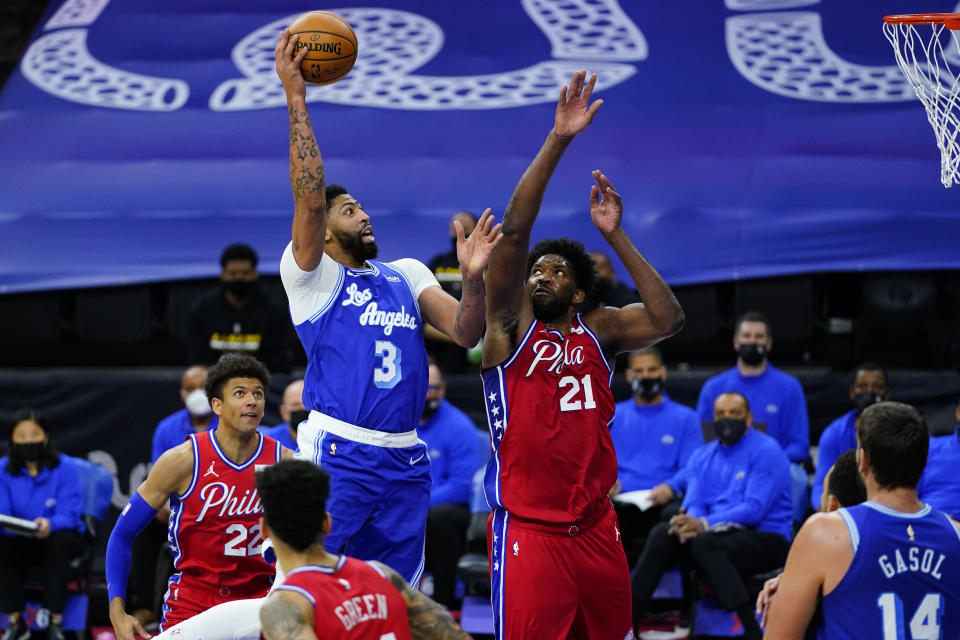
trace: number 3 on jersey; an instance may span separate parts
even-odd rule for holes
[[[375,356],[380,359],[378,364],[373,371],[373,380],[376,387],[383,389],[393,388],[401,379],[401,371],[400,367],[402,352],[392,342],[378,339],[375,343]]]

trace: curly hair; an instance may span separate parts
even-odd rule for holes
[[[221,356],[217,363],[209,369],[204,390],[209,401],[215,398],[223,400],[223,388],[230,379],[237,378],[247,378],[258,379],[265,389],[269,387],[270,375],[265,365],[257,359],[249,355],[234,353],[228,353]]]
[[[294,549],[302,552],[322,540],[322,531],[326,515],[326,504],[329,493],[329,476],[326,471],[306,460],[294,460],[280,461],[256,473],[256,485],[263,507],[263,516],[275,536]]]
[[[534,264],[544,255],[553,254],[561,256],[572,265],[574,278],[578,288],[583,290],[588,296],[593,288],[596,279],[594,261],[587,253],[583,243],[568,237],[557,239],[549,239],[543,240],[534,245],[529,254],[527,264],[527,274],[528,276]]]

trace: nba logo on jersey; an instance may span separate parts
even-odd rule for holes
[[[513,544],[513,554],[514,556],[518,556],[518,552],[519,550],[518,546],[518,542],[515,541]]]

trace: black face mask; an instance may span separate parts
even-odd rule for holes
[[[44,442],[32,442],[34,443],[17,444],[13,444],[13,449],[24,461],[31,462],[35,462],[39,460],[43,453],[46,446]]]
[[[422,414],[421,419],[426,420],[433,416],[437,411],[439,407],[440,403],[440,399],[428,399],[425,404]]]
[[[721,443],[725,445],[731,445],[740,439],[744,434],[747,428],[746,421],[728,418],[718,420],[714,421],[713,428]]]
[[[222,282],[224,289],[239,298],[246,298],[252,292],[256,281],[236,280]]]
[[[291,428],[296,429],[300,423],[307,420],[309,413],[307,410],[303,409],[304,410],[295,410],[290,412],[290,417],[289,424]]]
[[[738,356],[748,365],[754,366],[760,364],[766,359],[767,351],[765,345],[759,344],[741,344],[738,350]]]
[[[854,394],[852,400],[856,410],[856,415],[860,415],[867,408],[884,400],[882,395],[867,391]]]
[[[655,378],[638,378],[636,377],[631,380],[631,385],[634,395],[644,399],[649,400],[661,394],[663,390],[664,383],[664,379],[659,377]]]

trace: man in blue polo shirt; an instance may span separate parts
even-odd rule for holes
[[[265,435],[278,441],[285,447],[295,452],[299,451],[296,441],[297,429],[299,424],[307,419],[309,413],[305,408],[302,401],[303,387],[304,383],[303,379],[297,379],[288,384],[283,393],[282,400],[279,411],[284,422],[272,427],[262,427],[258,429]]]
[[[620,524],[620,531],[629,563],[637,560],[632,550],[642,546],[642,540],[656,523],[676,515],[681,503],[682,486],[673,479],[686,465],[694,450],[704,443],[699,419],[693,410],[670,399],[664,389],[667,373],[660,351],[653,347],[630,353],[625,376],[633,392],[633,398],[617,404],[611,434],[618,460],[618,481],[612,495]],[[650,489],[654,506],[642,511],[635,504],[617,501],[617,494]]]
[[[803,465],[809,459],[809,424],[806,403],[801,384],[797,378],[775,368],[767,360],[773,344],[772,330],[766,316],[756,311],[747,311],[737,321],[732,343],[738,355],[736,367],[707,379],[702,389],[697,404],[697,413],[702,421],[709,422],[712,418],[714,401],[722,392],[735,391],[744,394],[753,409],[755,423],[764,423],[766,433],[774,438],[781,446],[791,463],[793,518],[795,522],[801,522],[807,509],[808,478]]]
[[[814,481],[811,490],[811,505],[814,510],[820,509],[824,477],[837,458],[847,450],[856,449],[856,418],[869,406],[890,399],[887,372],[879,364],[867,362],[860,365],[855,369],[853,381],[849,390],[849,396],[854,408],[830,423],[820,437]]]
[[[946,435],[931,438],[927,462],[918,487],[918,494],[921,501],[960,520],[960,472],[960,425],[954,432]],[[956,421],[960,424],[960,404],[955,410]]]
[[[204,392],[204,387],[207,377],[207,370],[205,366],[196,365],[188,368],[181,377],[180,395],[185,407],[162,419],[155,429],[152,441],[151,465],[155,462],[164,452],[183,443],[189,434],[215,429],[218,423],[216,415],[214,415]]]
[[[772,570],[782,566],[787,554],[792,530],[789,461],[777,442],[767,435],[751,428],[752,416],[748,400],[737,391],[719,394],[714,404],[713,427],[718,438],[695,451],[688,464],[688,487],[683,503],[684,512],[654,527],[634,571],[633,592],[635,614],[646,608],[664,572],[675,564],[697,570],[714,590],[724,608],[737,613],[743,625],[745,638],[759,639],[762,635],[753,615],[753,606],[740,577]]]
[[[458,609],[460,604],[455,595],[457,561],[465,552],[466,531],[470,521],[470,507],[473,475],[487,461],[481,457],[484,449],[489,457],[489,444],[484,445],[481,432],[467,415],[445,399],[446,384],[439,366],[430,358],[428,388],[424,406],[417,430],[419,437],[426,443],[430,461],[431,488],[430,503],[427,519],[425,567],[433,576],[433,600],[451,609]]]

